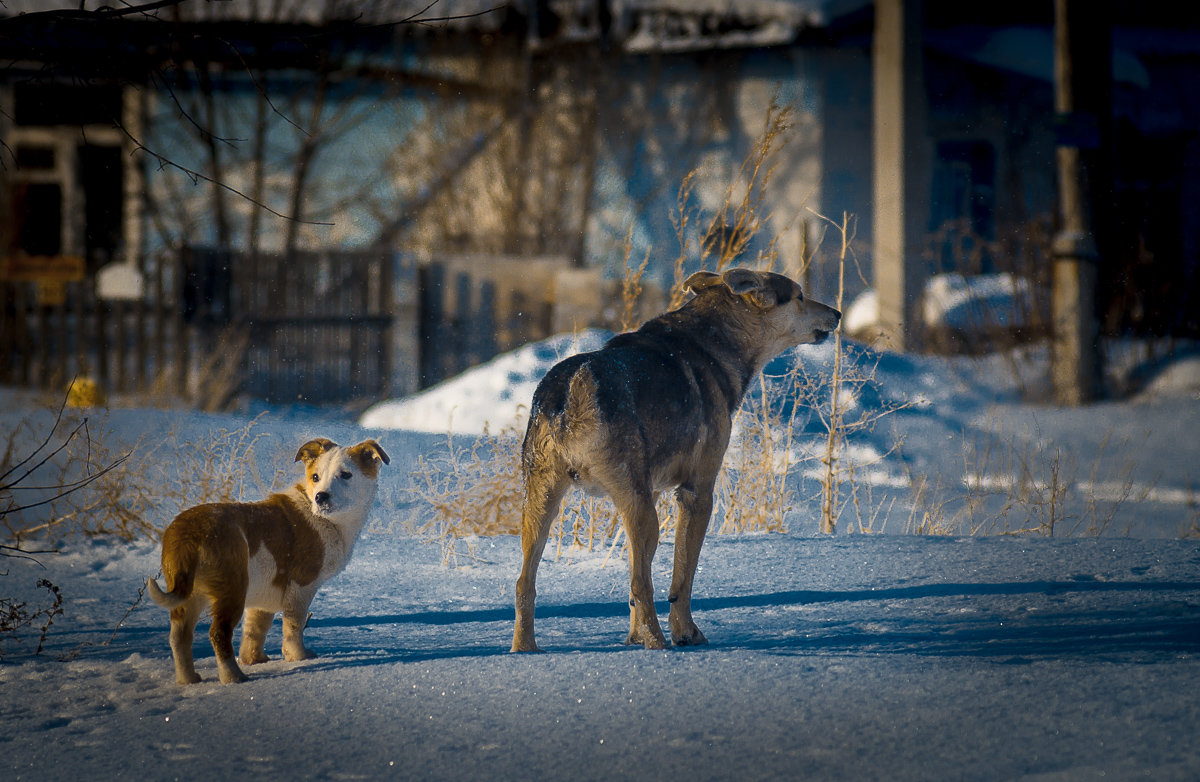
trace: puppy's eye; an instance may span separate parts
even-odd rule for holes
[[[318,473],[313,473],[311,476],[311,480],[314,484],[315,483],[319,482],[320,478]]]
[[[339,474],[339,478],[344,481],[349,481],[352,477],[352,473],[348,471],[343,471]]]

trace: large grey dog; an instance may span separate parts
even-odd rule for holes
[[[654,503],[661,492],[674,489],[680,512],[674,548],[674,569],[669,593],[671,634],[674,645],[707,643],[691,616],[690,599],[698,558],[711,515],[714,487],[729,440],[732,420],[752,379],[772,357],[793,346],[819,342],[838,326],[841,314],[827,305],[806,299],[799,285],[783,275],[735,268],[720,274],[703,271],[691,275],[684,283],[696,296],[679,308],[649,321],[636,331],[617,335],[598,351],[571,356],[554,366],[536,387],[522,453],[525,494],[522,521],[523,566],[516,585],[516,618],[512,651],[536,651],[534,620],[536,574],[552,522],[571,483],[611,497],[623,521],[629,544],[631,618],[626,643],[662,649],[667,645],[652,601],[651,562],[659,541],[659,522]]]

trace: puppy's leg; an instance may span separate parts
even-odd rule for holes
[[[243,571],[212,588],[212,622],[209,635],[217,659],[220,682],[224,684],[244,682],[248,678],[241,670],[234,655],[233,642],[234,629],[242,617],[248,580],[247,572]]]
[[[283,656],[286,661],[293,662],[317,657],[316,653],[306,647],[303,641],[303,631],[308,619],[308,610],[316,591],[315,583],[311,588],[293,588],[286,598],[283,614]]]
[[[176,682],[181,685],[201,682],[201,678],[195,670],[192,647],[194,638],[194,631],[203,609],[205,601],[203,595],[195,594],[187,602],[173,609],[170,614],[170,644],[174,663]]]
[[[251,665],[265,662],[269,660],[264,647],[266,636],[273,621],[274,616],[273,612],[258,609],[247,609],[243,618],[242,635],[239,653],[239,662],[244,665]]]
[[[630,630],[625,643],[630,645],[641,643],[646,649],[662,649],[666,647],[666,641],[661,629],[655,608],[651,571],[651,565],[659,540],[659,525],[652,495],[647,491],[634,492],[627,497],[612,496],[623,519],[629,543],[630,589]]]
[[[669,620],[672,642],[676,645],[704,644],[708,641],[693,621],[690,608],[690,602],[694,577],[702,544],[708,527],[713,503],[712,484],[708,484],[700,488],[680,487],[676,493],[680,514],[679,524],[676,533],[673,574],[669,596],[671,604]]]
[[[553,520],[569,485],[569,478],[564,467],[555,464],[528,470],[525,477],[525,497],[522,514],[522,568],[516,584],[514,641],[511,648],[512,652],[540,651],[535,641],[534,628],[534,609],[536,597],[536,575]]]

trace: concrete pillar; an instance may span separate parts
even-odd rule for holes
[[[923,0],[876,0],[873,50],[873,157],[874,161],[873,240],[874,283],[878,296],[885,347],[897,350],[918,350],[921,342],[921,299],[928,272],[922,252],[928,232],[931,152],[927,129],[928,113],[924,85],[923,31]]]
[[[1095,297],[1097,270],[1105,242],[1098,235],[1111,191],[1110,172],[1105,158],[1110,148],[1111,100],[1111,3],[1107,0],[1055,0],[1055,106],[1058,135],[1057,161],[1059,188],[1060,231],[1053,241],[1052,310],[1053,337],[1052,373],[1056,399],[1061,405],[1081,405],[1094,399],[1098,382],[1098,340]]]

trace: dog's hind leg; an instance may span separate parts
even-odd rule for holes
[[[646,649],[662,649],[666,647],[666,641],[661,629],[654,604],[651,565],[659,540],[659,522],[653,497],[649,491],[634,491],[626,497],[612,496],[623,520],[629,543],[630,593],[630,630],[625,643],[631,645],[641,643]]]
[[[534,626],[534,611],[536,596],[536,576],[551,526],[570,483],[566,467],[556,462],[549,465],[541,465],[525,470],[525,497],[522,513],[522,568],[516,584],[514,640],[511,648],[512,652],[540,651],[535,641]]]
[[[243,621],[241,642],[239,652],[239,662],[244,665],[251,665],[266,662],[270,659],[265,652],[265,639],[274,618],[274,612],[258,609],[246,609]]]
[[[212,602],[211,606],[212,620],[209,635],[217,660],[220,681],[224,684],[243,682],[248,678],[241,670],[234,655],[233,642],[234,629],[242,617],[248,580],[247,572],[243,571],[216,587],[210,587]]]
[[[170,642],[175,670],[176,683],[182,685],[201,682],[201,678],[195,670],[192,647],[195,627],[203,610],[205,600],[203,596],[194,594],[187,602],[172,609],[170,616]]]
[[[676,533],[673,575],[669,595],[671,605],[669,619],[672,641],[675,645],[692,645],[708,643],[692,619],[690,603],[694,578],[702,545],[710,519],[713,503],[713,488],[710,484],[697,489],[681,486],[676,493],[680,516]]]

